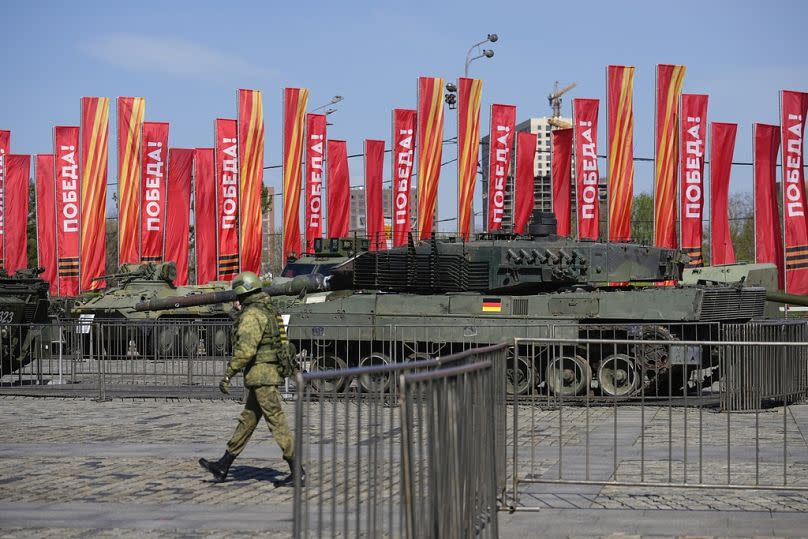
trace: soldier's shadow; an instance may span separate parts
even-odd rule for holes
[[[288,472],[283,472],[270,467],[264,467],[246,466],[242,465],[231,467],[227,480],[228,482],[233,481],[266,481],[274,483],[280,482],[288,476]]]

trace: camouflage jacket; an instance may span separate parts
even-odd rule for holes
[[[244,382],[246,387],[254,387],[272,385],[279,385],[284,382],[278,371],[277,354],[281,344],[281,323],[279,313],[267,295],[262,292],[246,297],[242,304],[242,310],[237,316],[235,330],[235,341],[232,357],[227,367],[226,375],[231,377],[240,370],[244,368]]]

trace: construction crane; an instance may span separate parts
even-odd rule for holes
[[[554,91],[548,96],[548,100],[553,112],[553,118],[557,118],[561,116],[561,105],[562,103],[561,96],[577,86],[576,82],[572,83],[560,90],[559,89],[559,81],[555,81]]]

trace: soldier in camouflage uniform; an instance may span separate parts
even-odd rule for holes
[[[233,279],[232,286],[238,297],[241,308],[235,327],[235,344],[233,354],[218,388],[224,393],[229,394],[230,379],[240,370],[244,368],[244,384],[248,391],[247,400],[234,433],[227,444],[227,450],[219,461],[198,460],[201,466],[212,473],[215,479],[220,482],[225,480],[232,462],[244,449],[262,416],[266,421],[290,468],[290,474],[286,480],[291,480],[294,470],[294,439],[281,406],[278,386],[283,383],[284,377],[292,374],[293,345],[288,343],[280,314],[271,302],[270,297],[261,291],[261,282],[256,274],[244,271]]]

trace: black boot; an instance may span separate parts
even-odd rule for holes
[[[231,466],[236,457],[228,452],[226,451],[222,457],[217,461],[211,462],[203,458],[199,459],[199,464],[213,475],[217,482],[224,482]]]
[[[284,457],[284,459],[289,466],[290,472],[288,476],[284,479],[275,483],[275,487],[281,486],[294,485],[295,464],[295,460]],[[305,485],[305,470],[301,465],[300,470],[300,481],[301,485]]]

